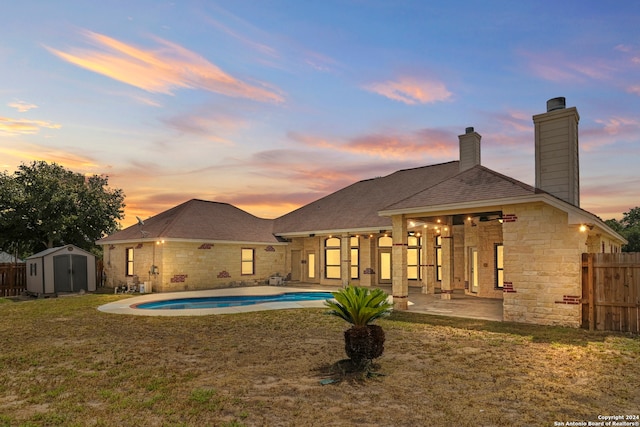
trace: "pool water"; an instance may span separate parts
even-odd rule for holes
[[[287,302],[308,301],[333,299],[332,293],[328,292],[293,292],[273,295],[230,296],[186,298],[181,298],[148,302],[136,305],[135,308],[141,309],[156,310],[161,309],[163,310],[202,309],[241,306],[274,302]]]

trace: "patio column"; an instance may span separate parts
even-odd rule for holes
[[[441,299],[451,299],[454,272],[453,267],[453,255],[454,253],[453,248],[454,246],[452,228],[450,224],[442,227],[441,231],[442,245],[442,262]]]
[[[406,218],[402,215],[397,215],[392,217],[393,242],[392,255],[392,292],[394,309],[401,310],[408,310],[408,287],[407,264],[407,248],[408,244],[407,223]]]
[[[364,286],[367,287],[374,286],[374,280],[376,276],[374,273],[374,268],[376,261],[376,247],[375,245],[376,239],[372,237],[366,236],[360,241],[360,248],[361,250],[360,255],[361,269],[360,286]]]
[[[425,229],[423,236],[423,259],[421,263],[423,271],[422,284],[422,293],[427,294],[434,294],[436,285],[435,266],[436,257],[435,252],[434,235],[433,228]]]
[[[345,287],[349,285],[351,277],[350,237],[349,234],[342,234],[340,238],[341,238],[341,272],[342,286]]]

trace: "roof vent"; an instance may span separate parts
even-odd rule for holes
[[[474,127],[466,127],[465,130],[465,134],[469,134],[474,132]]]
[[[566,108],[566,101],[565,97],[556,97],[558,98],[554,98],[547,101],[547,112],[549,112]]]

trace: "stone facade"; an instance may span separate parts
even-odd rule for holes
[[[163,292],[219,288],[233,286],[266,284],[271,276],[283,272],[285,253],[285,245],[276,245],[241,243],[209,243],[197,242],[165,241],[163,242],[145,242],[139,243],[106,245],[104,257],[107,286],[119,286],[129,280],[139,283],[150,282],[152,291]],[[242,274],[242,249],[253,249],[253,274]],[[125,275],[127,248],[133,248],[133,275],[129,276]],[[158,268],[153,273],[150,268],[154,265]]]
[[[579,230],[579,225],[569,225],[567,213],[542,203],[505,206],[504,212],[512,215],[513,220],[503,224],[505,286],[503,316],[505,321],[512,321],[530,323],[579,327],[581,322],[581,305],[570,297],[581,296],[581,254],[587,250],[587,234]]]

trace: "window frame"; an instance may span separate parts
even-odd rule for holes
[[[128,247],[126,248],[125,249],[125,275],[126,277],[130,277],[134,276],[134,265],[135,267],[134,258],[134,248],[132,247]]]
[[[248,276],[255,275],[255,248],[241,248],[241,276]],[[250,264],[250,273],[245,272],[245,266]],[[250,257],[245,258],[245,252],[250,253]]]
[[[435,251],[434,254],[435,258],[434,262],[435,268],[435,279],[438,283],[442,281],[442,236],[437,234],[434,238],[435,245],[434,246]]]
[[[495,289],[500,290],[504,289],[504,243],[495,243],[494,246],[494,263],[495,285]],[[497,255],[500,247],[502,253],[500,257]],[[500,278],[502,278],[502,283],[500,283]]]
[[[422,249],[422,236],[408,236],[407,253],[407,274],[408,280],[422,280],[422,272],[420,267],[421,263]],[[409,264],[409,253],[414,252],[414,250],[416,254],[415,259],[417,264]],[[416,269],[416,277],[410,277],[409,270],[410,266]],[[412,239],[415,239],[415,244],[410,244]]]
[[[325,279],[341,279],[341,266],[340,262],[341,258],[341,239],[336,237],[329,237],[324,240],[324,261]],[[338,256],[337,258],[338,264],[329,264],[329,258],[335,258],[335,252]],[[337,242],[337,246],[328,246],[329,242],[334,240],[338,241]],[[337,271],[337,277],[329,272]],[[333,254],[329,257],[329,253]]]
[[[359,257],[360,253],[359,246],[359,239],[356,235],[350,238],[350,279],[357,280],[360,278],[359,271]]]

